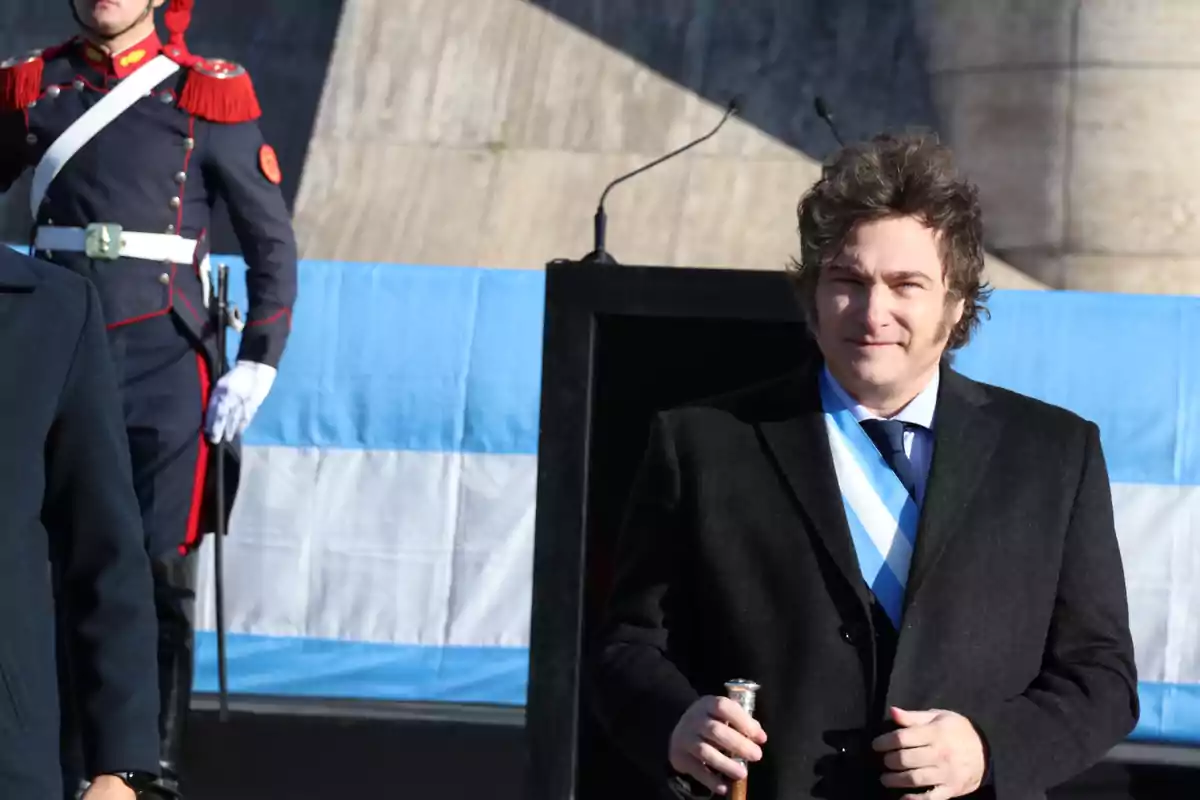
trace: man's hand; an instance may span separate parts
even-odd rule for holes
[[[206,430],[211,442],[231,441],[242,433],[250,423],[270,391],[276,376],[276,369],[267,365],[250,361],[238,361],[236,365],[220,379],[212,394],[206,416]]]
[[[83,795],[83,800],[136,800],[136,792],[116,775],[102,775],[96,777]]]
[[[904,800],[946,800],[968,794],[979,788],[985,773],[985,755],[982,740],[970,721],[960,714],[944,710],[908,711],[893,707],[891,714],[899,729],[876,738],[873,743],[874,750],[884,754],[884,764],[888,771],[880,778],[884,786],[917,790],[904,796]]]
[[[693,703],[681,717],[671,735],[669,749],[670,764],[679,773],[691,776],[716,793],[723,794],[727,791],[725,778],[738,779],[746,777],[745,767],[733,761],[732,757],[740,757],[750,761],[759,761],[762,757],[760,746],[766,742],[767,737],[761,726],[736,702],[728,698],[706,695]]]

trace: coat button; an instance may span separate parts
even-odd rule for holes
[[[28,145],[36,145],[38,141],[37,135],[33,133],[29,133],[26,137],[25,140]]]
[[[159,277],[159,282],[163,285],[169,285],[171,281],[170,274],[163,272]]]
[[[172,197],[169,203],[170,207],[175,210],[179,209],[182,200],[178,197]]]
[[[182,185],[187,182],[187,173],[180,171],[174,177],[175,182]]]
[[[46,90],[46,96],[51,99],[57,98],[61,92],[61,88],[56,85],[51,85]]]
[[[195,145],[195,141],[193,137],[189,137],[184,140],[184,146],[186,150],[190,151],[194,149]]]
[[[167,226],[166,233],[169,234],[176,234],[176,227],[173,223]]]
[[[72,84],[74,89],[78,91],[82,91],[85,87],[85,82],[77,78]]]
[[[168,91],[163,91],[159,96],[160,101],[165,104],[171,103],[174,99],[172,93]]]

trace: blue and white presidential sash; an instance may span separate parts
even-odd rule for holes
[[[820,384],[825,422],[846,516],[863,578],[895,626],[899,629],[908,575],[920,513],[919,507],[840,397],[822,373]]]

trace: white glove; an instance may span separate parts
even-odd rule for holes
[[[206,414],[206,429],[208,437],[214,444],[223,441],[232,441],[246,429],[270,391],[276,376],[276,369],[264,364],[244,360],[238,362],[229,372],[220,379],[212,393]]]

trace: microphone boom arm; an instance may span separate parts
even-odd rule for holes
[[[716,134],[731,115],[737,113],[737,107],[735,103],[730,103],[720,121],[709,133],[662,156],[640,167],[633,171],[614,180],[606,187],[599,200],[598,209],[602,209],[606,198],[610,190],[621,183],[651,168],[704,142]]]
[[[609,192],[618,185],[635,176],[706,141],[717,133],[729,118],[740,109],[736,98],[729,103],[723,116],[716,126],[708,133],[614,180],[607,185],[600,198],[594,217],[594,250],[583,260],[598,263],[616,263],[605,250],[606,228],[606,216],[604,204]]]

